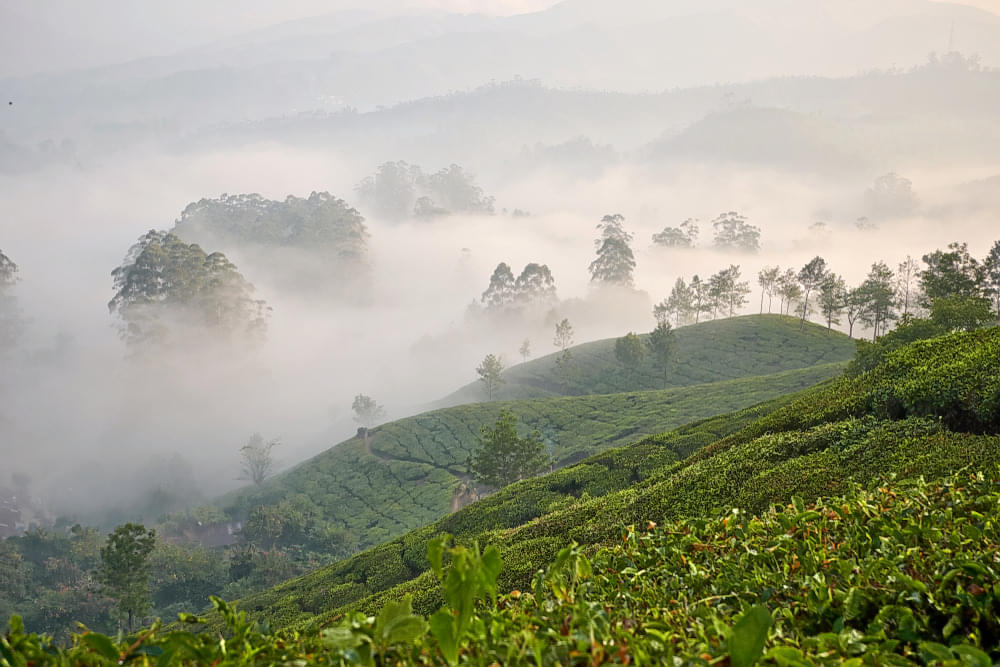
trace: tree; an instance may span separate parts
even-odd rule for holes
[[[787,269],[784,273],[779,276],[777,283],[777,291],[781,299],[779,306],[780,310],[783,314],[790,314],[793,303],[801,299],[803,293],[796,273],[793,269]]]
[[[847,290],[845,297],[844,306],[844,311],[848,321],[849,327],[849,337],[853,337],[853,329],[857,321],[862,318],[867,306],[867,296],[862,286]]]
[[[556,289],[554,279],[548,266],[543,264],[528,263],[514,282],[513,288],[515,300],[523,304],[550,303],[556,301]]]
[[[519,352],[521,356],[523,361],[526,361],[530,358],[531,354],[530,340],[526,338],[522,343],[519,349]]]
[[[631,373],[635,372],[642,362],[645,352],[641,339],[633,332],[629,332],[624,336],[616,340],[614,350],[616,359]]]
[[[822,286],[829,274],[827,269],[825,260],[817,255],[805,265],[797,274],[797,278],[803,289],[803,303],[800,323],[803,325],[809,311],[809,298],[811,293]]]
[[[456,164],[452,164],[448,167],[442,169],[428,177],[426,183],[427,191],[431,199],[436,204],[450,212],[483,213],[492,215],[494,212],[495,198],[491,196],[485,196],[483,190],[475,182],[474,176],[465,172],[462,167]]]
[[[505,262],[500,262],[492,274],[488,288],[482,293],[481,302],[489,309],[500,309],[513,303],[515,296],[515,278],[509,266]]]
[[[713,221],[712,226],[715,231],[714,244],[717,248],[747,251],[756,251],[760,249],[760,229],[748,223],[746,218],[734,211],[722,213]]]
[[[378,167],[374,175],[366,178],[355,188],[362,201],[380,217],[390,220],[398,220],[408,217],[414,205],[418,187],[423,187],[426,179],[420,167],[400,161],[384,163]]]
[[[131,344],[163,339],[173,325],[191,326],[223,334],[239,334],[256,338],[266,329],[267,306],[264,301],[252,299],[253,287],[224,255],[218,252],[207,254],[196,244],[187,244],[171,233],[152,230],[140,238],[132,247],[122,265],[112,271],[115,294],[108,305],[112,313],[118,312],[122,320],[122,335]]]
[[[992,297],[994,304],[994,311],[1000,318],[1000,241],[996,241],[990,250],[983,264],[984,274],[984,285],[987,291]]]
[[[17,339],[21,330],[18,308],[14,296],[8,293],[18,280],[19,267],[0,250],[0,352],[12,345]]]
[[[710,291],[710,284],[706,281],[702,281],[697,274],[692,277],[690,284],[690,288],[692,293],[692,305],[695,318],[695,324],[699,322],[701,313],[713,312],[713,306]]]
[[[923,294],[925,306],[930,307],[935,299],[958,296],[967,297],[977,297],[981,295],[985,275],[982,266],[969,254],[966,243],[955,242],[948,245],[948,251],[937,250],[921,257],[926,267],[920,274],[920,284]]]
[[[280,439],[273,439],[265,443],[260,433],[254,433],[249,438],[247,444],[241,447],[242,469],[239,479],[252,481],[256,485],[261,485],[264,481],[273,471],[275,464],[272,454],[272,449],[280,444]]]
[[[902,307],[902,316],[909,315],[912,307],[917,302],[919,295],[919,277],[920,273],[919,266],[916,261],[909,255],[898,266],[895,277],[895,289],[897,301]]]
[[[647,346],[657,365],[663,371],[664,387],[667,383],[669,364],[673,356],[675,345],[675,335],[669,323],[665,321],[659,321],[646,340]]]
[[[691,248],[695,246],[699,232],[699,227],[696,219],[688,218],[678,227],[665,227],[663,231],[652,236],[652,240],[655,244],[667,247]]]
[[[666,301],[656,307],[658,309],[662,306],[664,310],[664,315],[673,313],[675,320],[675,324],[679,326],[684,322],[688,321],[690,315],[694,309],[694,301],[695,297],[694,290],[686,284],[683,278],[677,278],[669,296]],[[656,317],[658,322],[661,321],[654,308],[654,317]]]
[[[352,403],[352,409],[354,413],[354,421],[359,423],[368,431],[382,419],[385,415],[384,407],[380,405],[372,398],[364,394],[357,394]]]
[[[843,278],[833,273],[829,273],[820,288],[819,302],[821,311],[827,322],[828,329],[832,329],[832,323],[840,324],[839,316],[846,306],[848,295],[846,284]]]
[[[931,322],[948,331],[955,331],[959,330],[970,331],[985,326],[994,320],[991,301],[983,297],[955,296],[936,299],[931,306]]]
[[[764,297],[767,296],[768,306],[768,311],[770,314],[773,295],[777,287],[777,282],[780,275],[780,269],[777,265],[772,267],[764,267],[758,273],[758,283],[762,289],[761,298],[760,312],[763,313],[763,309]]]
[[[877,178],[865,194],[867,204],[872,216],[876,218],[886,218],[906,216],[914,212],[918,205],[918,200],[912,189],[912,182],[894,173],[889,173]]]
[[[601,230],[601,237],[595,240],[596,258],[589,266],[592,282],[627,287],[633,287],[633,273],[636,263],[630,245],[633,236],[624,230],[624,218],[621,214],[604,215],[597,229]]]
[[[539,474],[550,466],[550,460],[539,432],[535,430],[523,438],[518,435],[516,417],[508,410],[503,408],[493,426],[483,425],[481,430],[479,451],[467,460],[467,464],[477,482],[489,488],[499,489],[519,480]]]
[[[561,322],[557,323],[555,329],[555,335],[553,341],[553,345],[565,352],[573,343],[573,329],[568,319],[564,318]]]
[[[894,311],[895,301],[895,294],[893,288],[893,271],[882,261],[873,264],[869,273],[861,288],[865,303],[865,308],[861,314],[861,319],[864,323],[873,328],[873,341],[886,329],[890,320],[897,318]]]
[[[120,613],[127,616],[127,628],[131,632],[135,617],[145,614],[151,606],[151,600],[149,586],[149,560],[156,543],[156,533],[154,529],[147,530],[142,524],[127,523],[118,526],[108,537],[105,546],[100,549],[100,563],[98,571],[98,579],[105,593],[116,600],[116,605]]]
[[[505,367],[501,358],[491,353],[487,355],[481,363],[476,369],[479,379],[483,384],[487,392],[488,400],[493,400],[493,395],[505,381],[501,375]]]

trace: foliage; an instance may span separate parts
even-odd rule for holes
[[[282,201],[267,200],[258,194],[221,195],[218,199],[202,199],[185,207],[171,232],[179,237],[230,247],[234,244],[250,244],[274,247],[283,246],[298,248],[313,252],[320,251],[327,257],[332,253],[339,261],[350,266],[366,262],[368,233],[362,215],[343,200],[325,192],[312,192],[306,199],[289,195]]]
[[[669,323],[665,321],[660,321],[646,339],[646,344],[652,357],[654,358],[657,365],[662,368],[664,383],[666,384],[668,380],[668,372],[669,366],[674,354],[675,344],[675,335]]]
[[[987,292],[992,295],[994,306],[994,311],[1000,318],[1000,239],[993,244],[983,263],[984,275],[984,286]]]
[[[376,173],[360,182],[356,189],[364,203],[372,208],[379,217],[389,220],[400,220],[412,215],[425,218],[456,213],[494,213],[495,198],[486,196],[471,174],[466,173],[461,166],[453,164],[430,175],[425,174],[420,166],[399,161],[384,163],[377,168]]]
[[[628,372],[633,373],[635,372],[645,357],[645,350],[642,340],[633,332],[629,332],[624,336],[616,340],[614,350],[616,359]]]
[[[505,366],[501,358],[491,353],[487,355],[476,369],[479,379],[483,384],[487,393],[488,400],[493,400],[494,394],[499,386],[505,382],[502,374]]]
[[[272,474],[275,464],[272,454],[272,449],[280,444],[279,439],[273,439],[265,443],[263,437],[258,433],[254,433],[249,438],[246,444],[240,450],[242,462],[240,479],[252,481],[256,485],[262,484],[266,478]]]
[[[10,287],[15,284],[18,278],[19,267],[11,259],[0,250],[0,294]]]
[[[912,189],[912,184],[910,180],[891,172],[876,178],[871,187],[866,190],[865,199],[871,215],[877,219],[908,216],[913,213],[917,208],[919,201]]]
[[[527,361],[531,356],[531,345],[530,340],[526,338],[522,342],[519,348],[519,353],[522,358],[522,361]]]
[[[819,303],[821,312],[826,320],[828,329],[831,329],[833,324],[840,324],[839,316],[847,305],[849,297],[847,286],[843,278],[831,272],[825,279],[820,288]]]
[[[652,236],[652,240],[655,244],[668,247],[692,248],[696,246],[699,230],[698,223],[696,219],[689,218],[677,227],[666,226],[663,231]]]
[[[867,277],[860,287],[860,294],[863,305],[860,315],[861,321],[873,328],[873,340],[887,330],[889,321],[898,318],[894,309],[896,303],[893,285],[893,271],[883,262],[879,261],[872,265]]]
[[[488,425],[483,425],[480,434],[480,448],[468,461],[468,466],[477,482],[491,489],[499,489],[519,480],[536,475],[547,468],[551,463],[540,434],[537,430],[523,437],[517,434],[517,418],[507,408],[502,408],[492,428]]]
[[[947,332],[960,330],[969,331],[992,323],[995,319],[989,299],[982,297],[953,296],[938,298],[931,304],[930,320]]]
[[[983,267],[968,252],[967,244],[954,242],[948,245],[947,251],[938,250],[924,255],[922,259],[926,267],[920,274],[920,282],[925,306],[930,306],[936,299],[948,297],[980,297],[984,275]]]
[[[174,234],[152,230],[140,238],[132,247],[122,265],[112,271],[115,294],[108,305],[112,313],[118,312],[122,320],[122,335],[130,344],[161,340],[167,337],[172,325],[191,326],[227,335],[258,337],[266,327],[267,308],[265,302],[251,298],[253,288],[222,253],[206,254],[197,244],[186,244]]]
[[[527,306],[537,304],[552,304],[556,299],[556,291],[554,279],[547,265],[534,263],[527,264],[516,280],[508,264],[501,262],[496,268],[491,277],[489,285],[481,296],[481,301],[485,307],[491,310],[501,310],[514,306]]]
[[[155,531],[140,524],[127,523],[117,527],[108,537],[105,546],[100,549],[100,565],[98,571],[98,578],[105,592],[114,599],[119,612],[127,617],[127,626],[131,631],[134,618],[145,613],[151,605],[149,585],[149,560],[156,542]]]
[[[361,424],[366,429],[370,429],[385,416],[385,409],[372,398],[364,394],[357,394],[352,403],[352,407],[355,421]]]
[[[827,279],[829,275],[825,260],[822,257],[816,256],[805,265],[797,274],[797,278],[803,289],[803,298],[801,320],[803,323],[809,312],[809,298],[811,293],[815,290],[820,289],[823,284]]]
[[[760,229],[748,223],[745,217],[734,211],[723,212],[711,223],[715,231],[714,244],[717,248],[747,251],[756,251],[760,249]]]
[[[564,351],[568,349],[573,343],[573,329],[568,319],[565,318],[556,324],[553,345]]]
[[[636,264],[630,245],[633,236],[624,229],[624,217],[619,214],[604,215],[597,227],[601,232],[601,237],[595,240],[596,258],[589,266],[592,282],[629,287],[633,286],[633,272]]]

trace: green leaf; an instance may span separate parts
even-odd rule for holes
[[[459,650],[458,638],[456,637],[455,620],[451,612],[442,608],[430,617],[429,624],[431,632],[436,639],[443,656],[450,665],[456,664],[458,660]]]
[[[392,621],[390,625],[385,629],[384,640],[387,645],[391,645],[411,642],[425,635],[428,627],[427,622],[421,617],[415,615],[411,615],[406,617],[398,618]]]
[[[801,651],[795,648],[786,646],[774,647],[768,651],[766,657],[779,665],[779,667],[806,667],[810,664],[805,660]]]
[[[82,643],[96,653],[107,659],[117,662],[120,656],[118,649],[110,639],[103,635],[95,633],[86,633],[82,638]]]
[[[975,647],[966,644],[956,645],[951,647],[952,652],[960,657],[965,664],[975,667],[992,667],[992,662],[989,656],[981,650]]]
[[[436,576],[440,578],[442,574],[442,562],[445,545],[451,536],[446,533],[429,541],[427,549],[427,557]]]
[[[954,655],[948,647],[939,643],[929,642],[921,642],[918,649],[927,657],[934,661],[949,661],[954,659]]]
[[[197,615],[189,613],[181,612],[178,615],[178,621],[182,623],[198,624],[204,622]]]
[[[771,624],[771,615],[765,607],[757,605],[745,612],[732,628],[732,632],[728,642],[731,662],[734,667],[748,667],[754,664],[762,654],[767,638],[767,634]]]
[[[321,633],[322,641],[326,647],[336,650],[344,650],[354,648],[361,644],[363,639],[354,632],[349,626],[342,625],[325,629]]]

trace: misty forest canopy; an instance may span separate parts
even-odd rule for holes
[[[187,206],[171,231],[182,238],[224,245],[253,245],[294,247],[334,256],[341,262],[362,263],[366,260],[368,235],[362,215],[345,201],[326,192],[312,192],[307,199],[288,195],[284,201],[268,200],[257,194],[223,194],[215,199],[202,199]]]
[[[19,269],[16,263],[0,250],[0,351],[4,350],[7,346],[13,344],[20,329],[17,306],[14,298],[10,293],[11,289],[18,280]]]
[[[355,187],[362,201],[377,217],[396,221],[412,217],[425,219],[457,213],[467,213],[492,215],[494,211],[495,198],[484,194],[482,188],[477,185],[474,176],[455,163],[428,176],[420,166],[399,161],[384,163],[377,168],[376,173],[363,180]]]
[[[115,294],[108,305],[110,312],[120,315],[122,336],[131,344],[154,342],[178,342],[182,333],[193,330],[223,337],[239,337],[251,340],[261,337],[266,330],[266,320],[269,310],[264,301],[253,298],[253,287],[221,252],[206,253],[199,245],[186,243],[173,233],[151,230],[142,236],[129,251],[122,265],[112,271]]]
[[[557,301],[555,282],[549,267],[544,264],[528,263],[516,279],[510,267],[506,262],[500,262],[491,276],[489,285],[481,296],[481,302],[486,309],[493,311],[505,310],[514,307],[523,307],[537,304],[550,305]]]

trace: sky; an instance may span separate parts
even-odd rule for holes
[[[373,10],[390,13],[416,9],[506,15],[542,10],[557,3],[552,0],[217,0],[207,4],[198,0],[147,1],[125,0],[0,0],[0,77],[24,76],[42,72],[119,63],[134,59],[168,54],[281,22],[345,10]],[[1000,0],[960,0],[958,4],[966,4],[1000,14]]]

